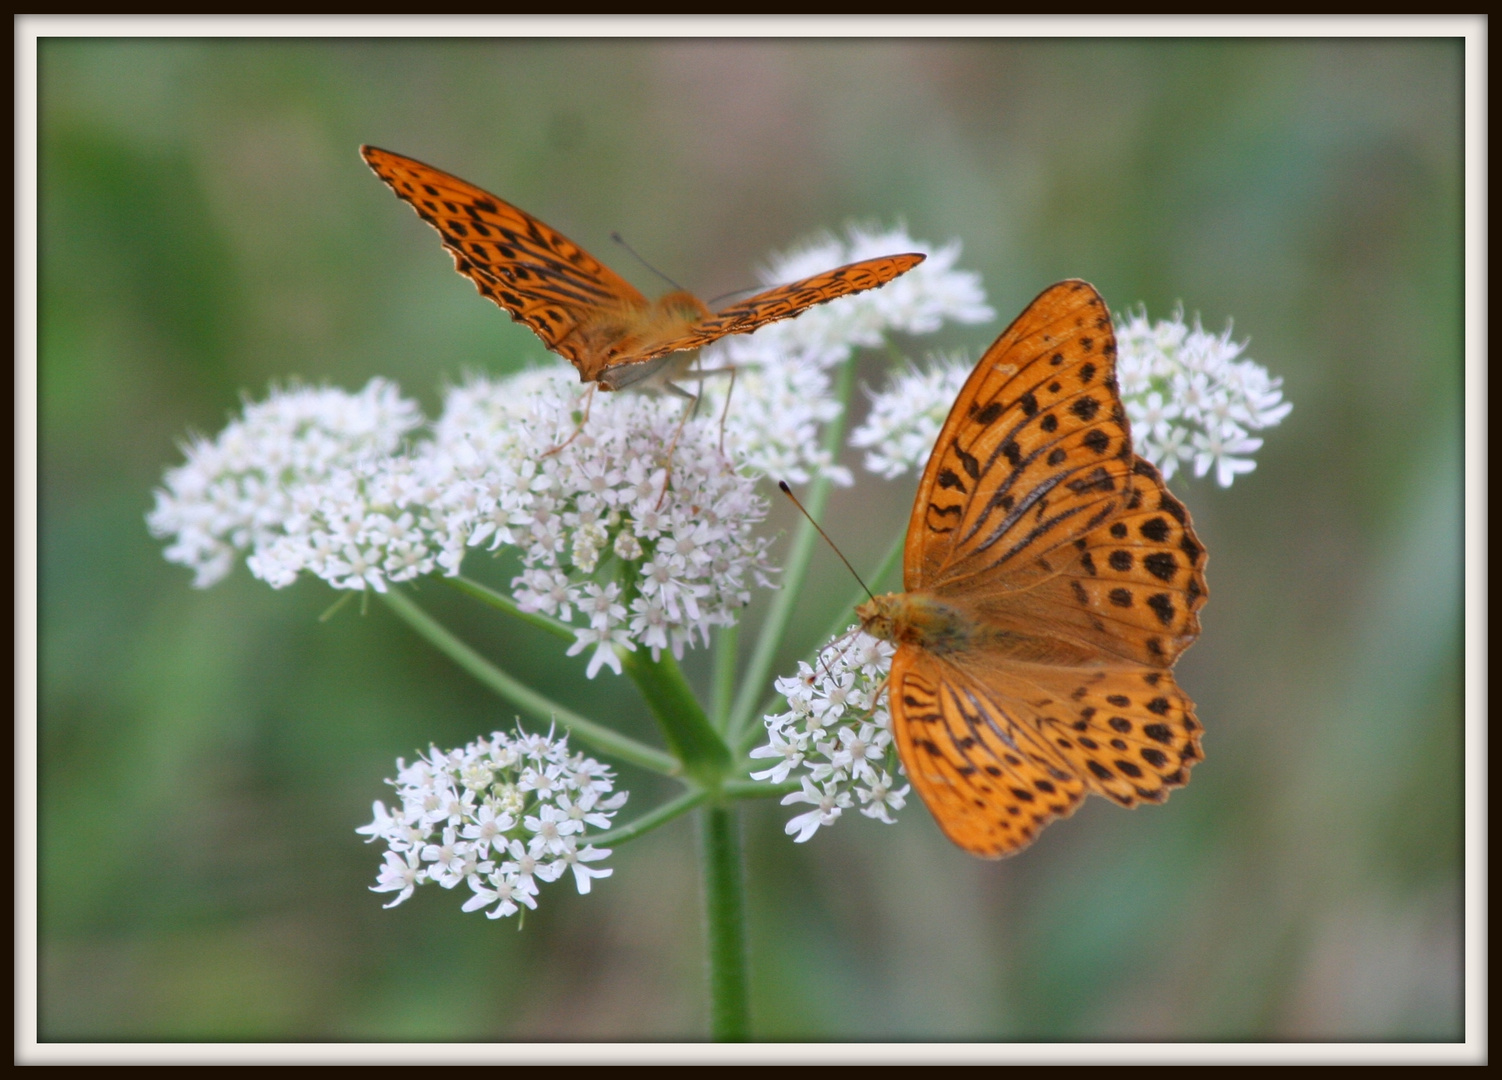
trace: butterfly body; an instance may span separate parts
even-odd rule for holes
[[[916,252],[864,260],[763,292],[715,312],[688,291],[676,290],[654,301],[567,238],[524,211],[474,185],[421,162],[370,145],[360,149],[369,167],[439,233],[459,272],[474,283],[478,291],[537,334],[547,348],[573,362],[582,380],[614,391],[682,368],[666,360],[672,354],[690,352],[730,334],[750,333],[766,323],[796,316],[813,305],[882,285],[918,265],[926,256]]]
[[[1100,654],[1064,639],[1041,634],[1023,619],[1008,619],[1005,612],[975,607],[961,595],[947,597],[921,590],[913,592],[879,596],[855,609],[867,633],[896,643],[907,645],[972,667],[985,664],[989,657],[1018,662],[1087,665]]]
[[[1092,790],[1124,805],[1163,801],[1202,756],[1192,702],[1173,682],[1172,664],[1198,634],[1205,556],[1187,515],[1152,465],[1135,456],[1115,379],[1115,339],[1103,300],[1083,281],[1064,281],[1043,292],[982,356],[950,412],[919,485],[904,550],[904,593],[876,597],[856,610],[867,632],[898,644],[888,684],[894,739],[910,779],[949,839],[971,853],[994,859],[1022,850],[1049,821],[1069,815]]]

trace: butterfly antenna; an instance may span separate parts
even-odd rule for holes
[[[722,294],[708,301],[707,304],[712,310],[716,309],[719,303],[730,298],[755,292],[763,288],[763,286],[749,286]]]
[[[875,600],[874,596],[850,563],[822,528],[813,518],[793,493],[785,481],[779,480],[778,485],[782,491],[794,504],[832,548],[863,589],[871,599]]]
[[[647,261],[628,244],[618,232],[612,232],[611,236],[614,241],[622,247],[647,269],[677,290],[682,291],[687,291],[680,285]]]

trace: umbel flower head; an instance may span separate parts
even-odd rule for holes
[[[373,804],[374,820],[355,831],[388,845],[374,891],[397,893],[385,907],[394,907],[410,897],[418,885],[435,883],[449,890],[465,883],[471,892],[463,911],[485,910],[491,919],[517,914],[521,906],[535,908],[540,884],[553,882],[571,870],[579,893],[590,893],[592,879],[611,876],[612,870],[591,866],[611,854],[588,843],[589,829],[606,830],[628,794],[612,793],[613,773],[594,759],[570,753],[566,738],[523,733],[519,728],[513,736],[498,732],[456,750],[441,752],[434,748],[410,765],[399,758],[397,779],[387,781],[396,789],[398,804],[390,811],[380,800]]]
[[[814,807],[788,820],[785,831],[799,843],[809,840],[821,826],[831,826],[846,809],[858,806],[862,814],[891,825],[891,811],[901,810],[910,787],[896,779],[904,774],[892,740],[884,683],[896,647],[853,627],[823,649],[815,664],[800,663],[797,676],[777,679],[776,690],[787,701],[788,711],[764,718],[769,742],[751,751],[750,757],[775,760],[771,768],[751,773],[752,778],[779,784],[795,778],[802,787],[782,798],[783,805],[808,804]]]
[[[194,570],[196,587],[208,587],[229,574],[236,554],[260,548],[280,536],[286,523],[301,511],[292,493],[342,474],[357,462],[379,459],[396,451],[404,437],[424,421],[416,404],[401,397],[395,384],[377,377],[356,395],[332,388],[274,387],[264,402],[247,402],[242,414],[212,440],[195,435],[182,446],[187,462],[168,471],[147,522],[154,535],[172,538],[164,557]]]
[[[594,648],[587,673],[592,677],[603,664],[622,670],[615,647],[669,650],[681,658],[685,645],[707,641],[710,627],[732,625],[753,584],[770,585],[769,539],[753,535],[767,508],[752,480],[718,450],[718,425],[713,417],[683,418],[684,404],[664,396],[595,393],[587,423],[580,425],[583,391],[563,369],[530,372],[506,381],[476,380],[451,392],[430,449],[441,566],[456,573],[466,548],[511,546],[519,550],[525,570],[511,582],[521,607],[580,624],[572,653]]]

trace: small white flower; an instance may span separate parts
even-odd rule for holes
[[[1217,484],[1228,488],[1236,475],[1253,471],[1256,462],[1249,458],[1233,456],[1253,453],[1262,446],[1262,439],[1248,437],[1235,423],[1229,423],[1206,432],[1193,434],[1195,476],[1204,476],[1212,466],[1216,469]]]
[[[414,848],[403,851],[389,850],[384,854],[385,862],[378,875],[377,885],[371,887],[371,891],[384,892],[399,891],[399,895],[383,907],[390,908],[402,903],[412,895],[416,886],[427,880],[426,872],[420,866],[420,855]]]
[[[905,796],[910,792],[910,785],[904,785],[900,788],[894,788],[892,779],[884,770],[877,779],[868,787],[857,788],[857,794],[864,805],[861,809],[862,814],[889,824],[894,823],[888,811],[900,810],[905,804]]]
[[[563,840],[564,848],[560,862],[574,871],[577,891],[582,895],[591,892],[591,879],[611,876],[614,870],[610,868],[600,869],[593,868],[583,864],[607,858],[611,853],[611,849],[598,849],[589,845],[579,851],[573,837],[568,837]]]
[[[594,645],[595,649],[586,670],[586,677],[593,678],[602,666],[609,666],[617,675],[622,672],[622,663],[616,651],[616,645],[634,651],[635,645],[626,629],[601,630],[591,627],[575,629],[576,640],[565,655],[574,656]]]
[[[788,739],[780,725],[774,726],[772,717],[767,719],[769,733],[768,744],[753,749],[749,755],[754,758],[775,758],[780,760],[771,768],[749,774],[755,780],[768,780],[777,785],[786,780],[791,770],[798,767],[802,762],[807,743],[807,737]]]
[[[801,790],[787,795],[781,801],[783,806],[798,803],[813,803],[816,809],[794,817],[785,825],[785,832],[789,835],[797,834],[794,839],[798,844],[810,839],[819,827],[832,825],[839,817],[843,809],[851,806],[850,792],[840,790],[837,784],[825,784],[822,788],[816,787],[811,779],[803,777]]]

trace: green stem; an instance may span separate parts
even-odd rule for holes
[[[718,731],[726,732],[735,689],[736,662],[738,658],[738,625],[720,628],[716,636],[712,691],[713,695],[711,716]]]
[[[820,476],[811,486],[804,504],[809,516],[800,521],[783,572],[779,590],[760,632],[755,650],[739,689],[728,728],[732,741],[739,742],[755,715],[754,711],[763,687],[767,682],[807,571],[817,536],[813,522],[822,516],[832,485],[828,478]],[[822,446],[834,457],[841,448],[849,398],[854,384],[854,363],[848,360],[841,366],[834,395],[841,405],[841,412],[827,427]]]
[[[622,843],[640,836],[680,816],[702,803],[708,796],[708,792],[700,789],[690,791],[662,805],[630,823],[605,832],[584,837],[590,845],[601,846]]]
[[[749,1036],[748,968],[745,929],[744,881],[737,811],[726,806],[708,806],[701,816],[702,861],[710,984],[711,1034],[714,1041],[745,1041]]]
[[[492,664],[419,607],[401,591],[390,590],[379,595],[388,607],[443,653],[485,685],[532,717],[544,723],[556,722],[596,749],[624,761],[663,775],[678,775],[682,767],[669,755],[616,732],[567,709],[519,682]]]
[[[682,765],[682,772],[694,778],[705,788],[716,790],[728,771],[732,758],[729,748],[710,722],[688,683],[671,652],[664,651],[658,660],[652,659],[645,648],[621,653],[625,672],[635,684],[654,715],[673,754]]]

